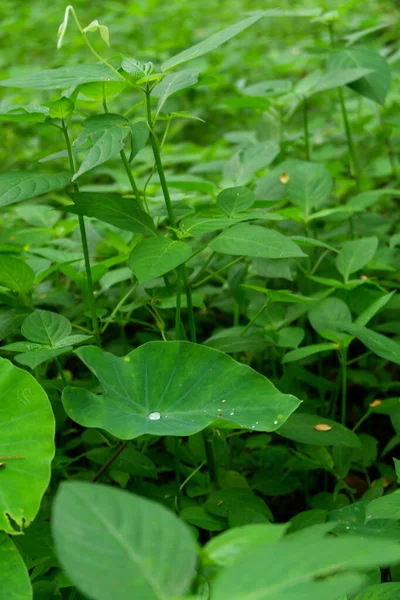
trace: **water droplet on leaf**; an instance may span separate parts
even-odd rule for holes
[[[161,418],[161,414],[158,412],[153,412],[148,415],[149,420],[159,420]]]

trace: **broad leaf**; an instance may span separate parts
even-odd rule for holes
[[[4,463],[0,470],[0,528],[11,534],[16,533],[7,516],[10,516],[20,528],[25,527],[36,517],[41,499],[48,486],[50,478],[50,467],[54,454],[54,440],[55,426],[54,417],[46,394],[34,378],[27,372],[14,366],[10,361],[0,358],[0,396],[2,400],[0,411],[0,461]]]
[[[72,350],[72,346],[67,346],[59,349],[55,348],[35,350],[16,355],[15,360],[19,363],[27,366],[31,369],[34,369],[41,364],[55,358]]]
[[[0,207],[18,202],[47,193],[51,191],[63,188],[70,182],[71,175],[67,173],[62,173],[49,175],[41,173],[29,172],[12,172],[0,174]]]
[[[400,344],[390,338],[364,327],[354,324],[348,323],[340,324],[340,329],[356,337],[370,350],[382,358],[400,365]]]
[[[397,600],[400,596],[400,583],[396,582],[392,582],[388,583],[383,583],[376,585],[370,586],[366,588],[361,592],[355,596],[353,600]]]
[[[28,89],[46,90],[59,89],[61,90],[76,86],[84,83],[102,81],[122,81],[119,77],[105,65],[97,64],[84,64],[80,65],[66,66],[54,69],[49,69],[27,74],[22,76],[0,81],[0,86]]]
[[[217,206],[229,217],[233,217],[237,213],[245,211],[252,206],[255,200],[254,193],[246,187],[239,186],[226,189],[219,193],[217,199]]]
[[[154,435],[190,435],[202,430],[214,421],[228,422],[234,427],[242,427],[262,431],[276,430],[298,406],[299,402],[294,396],[281,394],[269,380],[245,365],[238,363],[223,353],[210,348],[186,342],[149,342],[134,350],[124,358],[119,358],[95,347],[87,346],[74,351],[98,378],[104,390],[104,394],[96,395],[82,388],[66,387],[63,393],[63,404],[70,417],[84,426],[103,428],[121,439],[131,439],[146,433]]]
[[[197,58],[217,48],[232,38],[258,21],[263,15],[258,13],[257,15],[247,18],[222,30],[199,43],[183,51],[166,61],[162,65],[162,71],[168,70],[181,64]]]
[[[1,574],[0,581],[0,598],[7,600],[32,600],[32,589],[27,568],[23,560],[10,537],[5,532],[0,532],[0,570]]]
[[[0,255],[0,286],[3,286],[15,292],[24,294],[32,288],[35,278],[35,273],[32,268],[27,265],[24,261],[7,255]]]
[[[30,314],[24,321],[22,325],[21,332],[26,339],[41,344],[55,345],[56,343],[70,335],[72,327],[69,321],[63,316],[53,312],[44,310],[37,309]]]
[[[197,83],[200,71],[197,69],[188,69],[186,70],[180,71],[168,74],[162,80],[152,91],[152,96],[159,99],[157,110],[158,114],[160,112],[168,98],[174,94]]]
[[[367,237],[357,240],[348,241],[344,243],[336,259],[336,264],[337,268],[344,278],[345,282],[347,282],[351,274],[361,269],[368,264],[375,254],[378,246],[378,241],[377,237],[373,236],[371,237]]]
[[[319,92],[328,90],[347,85],[360,79],[374,72],[374,71],[368,68],[345,68],[341,69],[333,69],[323,74],[321,78],[317,82],[314,88],[312,88],[308,95],[312,95]]]
[[[366,520],[381,519],[389,519],[396,520],[400,519],[400,491],[395,492],[378,498],[369,503],[366,509]]]
[[[80,193],[71,193],[70,195],[76,206],[71,206],[65,207],[65,211],[92,217],[93,217],[126,231],[130,231],[134,233],[145,233],[155,235],[156,229],[151,217],[139,208],[134,200],[130,198],[124,198],[116,194],[105,194],[86,192]]]
[[[250,256],[254,257],[275,258],[304,257],[305,255],[299,247],[289,238],[277,231],[254,225],[244,224],[237,224],[222,233],[210,243],[210,247],[215,251],[224,254]]]
[[[71,579],[86,596],[100,600],[131,600],[136,597],[151,600],[165,600],[172,597],[181,597],[185,594],[195,574],[196,556],[195,540],[189,529],[171,512],[161,505],[119,489],[82,482],[63,483],[54,503],[53,516],[53,531],[57,552],[63,567]]]
[[[330,175],[323,165],[316,163],[298,161],[287,171],[289,178],[286,188],[287,196],[290,201],[303,209],[305,221],[307,219],[312,209],[327,197],[331,191],[332,187],[332,180]]]
[[[369,69],[373,72],[347,85],[359,94],[374,101],[379,104],[383,105],[391,83],[391,73],[389,65],[385,58],[379,54],[375,50],[360,48],[350,48],[332,54],[328,60],[327,66],[329,70],[352,68],[364,68]]]
[[[190,246],[186,243],[164,238],[156,238],[152,237],[144,240],[134,247],[128,259],[128,265],[140,283],[149,281],[167,273],[189,259],[192,253]]]
[[[358,448],[360,444],[359,440],[355,433],[338,423],[329,419],[313,414],[295,412],[279,430],[279,434],[286,438],[306,444],[320,445],[325,446],[344,446],[354,448]],[[329,426],[329,430],[320,430],[314,428],[322,424]]]

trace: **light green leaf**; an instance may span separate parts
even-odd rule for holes
[[[130,600],[134,598],[150,600],[166,600],[172,597],[181,597],[185,594],[195,574],[196,556],[196,544],[191,532],[174,514],[159,504],[119,489],[83,482],[63,483],[54,503],[53,516],[53,532],[57,553],[63,567],[70,578],[86,596],[100,600]]]
[[[0,396],[2,400],[0,411],[0,461],[6,463],[0,469],[0,528],[10,534],[17,533],[9,521],[8,514],[21,529],[29,525],[38,512],[41,499],[49,484],[51,471],[50,467],[55,451],[54,445],[55,423],[50,404],[44,391],[34,378],[27,372],[14,366],[10,361],[0,358]]]
[[[128,260],[128,265],[140,283],[146,282],[165,274],[174,269],[184,262],[189,259],[192,253],[190,246],[186,243],[164,238],[148,238],[136,245],[133,249]]]
[[[378,241],[377,237],[373,236],[371,237],[367,237],[357,240],[348,241],[344,243],[336,259],[336,264],[337,268],[342,275],[346,283],[347,283],[351,274],[361,269],[370,262],[375,254],[378,246]]]
[[[362,48],[350,48],[332,54],[329,58],[327,64],[328,70],[333,71],[337,69],[358,68],[364,68],[372,70],[373,72],[349,84],[349,87],[359,94],[379,104],[383,105],[391,83],[391,73],[389,65],[385,58],[379,54],[374,50]]]
[[[53,359],[73,349],[71,345],[70,347],[65,347],[58,349],[43,349],[31,351],[27,353],[19,354],[15,356],[15,360],[19,363],[27,366],[32,370],[41,364],[48,361]]]
[[[119,81],[122,79],[104,65],[100,64],[84,64],[80,65],[66,66],[54,69],[49,69],[27,74],[22,76],[0,81],[0,86],[27,89],[46,90],[61,89],[61,90],[76,86],[84,83],[100,81]]]
[[[314,414],[309,414],[297,412],[291,415],[284,425],[280,428],[278,433],[284,437],[302,443],[323,446],[344,446],[354,448],[360,447],[360,442],[356,434],[344,426],[336,422]],[[322,424],[327,425],[332,429],[325,431],[320,431],[314,428]]]
[[[134,200],[130,198],[124,198],[116,194],[105,194],[86,192],[80,193],[71,193],[70,195],[76,206],[71,206],[65,207],[65,211],[93,217],[126,231],[130,231],[134,233],[145,233],[155,235],[156,231],[155,226],[150,216],[139,208]]]
[[[323,74],[309,94],[310,96],[321,91],[325,91],[346,85],[347,85],[375,72],[369,68],[345,68],[341,69],[333,69]]]
[[[359,315],[354,324],[364,327],[391,299],[395,293],[394,291],[384,295],[379,298],[373,302]]]
[[[366,508],[366,521],[377,519],[387,519],[396,520],[400,519],[400,490],[395,492],[378,498],[370,502]]]
[[[388,583],[383,583],[365,588],[364,590],[355,596],[353,600],[397,600],[400,596],[400,583],[396,582],[392,582]]]
[[[23,122],[44,122],[48,115],[49,110],[46,106],[36,105],[12,105],[3,107],[0,112],[0,121]]]
[[[288,363],[298,361],[318,353],[333,350],[338,346],[333,343],[321,343],[323,344],[318,344],[306,346],[297,349],[289,352],[285,354],[282,360],[282,363]]]
[[[312,209],[327,197],[331,191],[332,187],[332,180],[330,174],[322,164],[300,161],[296,161],[288,170],[289,179],[286,185],[287,198],[294,204],[301,207],[304,212],[304,218],[307,220]]]
[[[258,21],[263,15],[258,13],[257,15],[247,18],[222,30],[197,44],[183,51],[166,61],[162,65],[162,71],[165,71],[175,67],[180,64],[184,63],[197,58],[217,48],[232,38]]]
[[[26,293],[32,288],[35,278],[35,273],[32,268],[28,266],[25,262],[19,259],[4,254],[0,256],[0,286],[3,286],[17,293]]]
[[[290,239],[277,231],[254,225],[244,224],[238,224],[223,232],[212,241],[209,245],[214,251],[224,254],[271,258],[278,258],[301,257],[305,256],[301,249]]]
[[[71,116],[73,112],[75,107],[74,103],[71,99],[66,97],[62,97],[62,98],[52,103],[49,107],[49,115],[51,118],[62,119],[66,119]]]
[[[0,570],[1,574],[0,581],[0,598],[7,600],[32,600],[32,589],[27,568],[23,560],[10,537],[5,532],[0,532]]]
[[[344,331],[354,336],[358,339],[370,350],[382,358],[400,365],[400,344],[396,342],[392,339],[369,329],[355,324],[348,323],[340,324],[340,328]]]
[[[347,336],[339,331],[342,323],[351,323],[352,319],[350,310],[343,300],[331,297],[324,299],[317,305],[310,309],[308,316],[310,322],[313,328],[323,337],[331,341],[338,343]]]
[[[63,188],[70,182],[71,175],[67,173],[62,173],[49,175],[41,173],[29,172],[12,172],[0,174],[0,207],[18,202],[47,193],[51,191]]]
[[[22,325],[21,332],[26,339],[41,344],[48,344],[52,346],[64,338],[70,335],[72,327],[68,319],[61,315],[50,311],[45,310],[35,309],[24,321]]]
[[[169,97],[176,93],[197,83],[200,71],[197,69],[188,69],[185,70],[167,74],[160,83],[156,85],[152,92],[152,96],[159,99],[157,110],[157,114],[159,113]]]
[[[131,150],[129,158],[130,163],[133,159],[145,146],[149,136],[149,131],[147,126],[145,122],[140,121],[130,125],[131,133]]]
[[[277,429],[298,406],[299,402],[294,396],[281,394],[268,379],[244,365],[238,363],[223,353],[207,347],[187,342],[150,342],[139,347],[122,359],[92,346],[82,347],[74,352],[84,362],[100,381],[105,393],[99,396],[81,388],[68,387],[64,389],[63,398],[64,407],[71,418],[87,427],[99,427],[105,429],[121,439],[131,439],[146,433],[154,435],[190,435],[200,431],[215,421],[225,420],[233,427],[244,427],[261,431],[271,431]]]
[[[245,187],[240,186],[226,189],[219,193],[217,199],[217,206],[229,217],[233,217],[237,213],[245,211],[252,206],[255,200],[254,192]]]

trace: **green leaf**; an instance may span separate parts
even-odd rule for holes
[[[62,97],[62,98],[52,103],[49,107],[49,115],[51,118],[62,119],[67,119],[71,116],[73,112],[75,107],[74,103],[71,99],[66,97]]]
[[[45,310],[35,309],[24,321],[22,325],[21,332],[26,339],[41,344],[48,344],[52,346],[64,338],[70,335],[72,327],[68,319],[61,315],[50,311]]]
[[[69,206],[64,209],[65,211],[93,217],[126,231],[130,231],[134,233],[145,233],[155,235],[156,231],[155,226],[150,216],[139,208],[134,200],[130,198],[124,198],[116,194],[105,194],[86,192],[80,193],[71,193],[70,196],[76,206]]]
[[[149,131],[147,126],[145,122],[141,121],[130,125],[131,133],[131,150],[129,158],[130,163],[134,158],[145,146],[149,136]]]
[[[378,241],[377,237],[373,236],[371,237],[366,237],[361,239],[344,242],[340,251],[336,258],[336,267],[342,275],[346,283],[347,283],[351,274],[361,269],[370,262],[375,254],[378,246]]]
[[[383,583],[376,585],[370,586],[366,588],[361,592],[355,596],[353,600],[397,600],[400,596],[400,583],[394,582],[388,583]]]
[[[192,253],[190,246],[186,243],[164,238],[148,238],[136,245],[133,249],[128,260],[128,265],[140,283],[146,282],[165,274],[174,269],[184,262],[189,259]]]
[[[219,193],[217,199],[217,206],[229,217],[233,217],[237,213],[245,211],[252,206],[255,200],[254,192],[245,187],[240,186],[226,189]]]
[[[333,69],[323,74],[316,84],[307,95],[310,96],[321,91],[325,91],[346,85],[347,85],[375,72],[368,68],[345,68],[341,69],[337,69]]]
[[[22,323],[28,312],[18,309],[11,309],[7,310],[0,311],[0,340],[2,340],[15,331]]]
[[[175,67],[180,64],[184,63],[197,58],[217,48],[232,38],[258,21],[263,15],[258,13],[257,15],[247,18],[222,30],[197,44],[181,52],[163,63],[161,69],[165,71]]]
[[[74,352],[99,379],[105,393],[99,396],[80,388],[68,387],[64,389],[63,398],[64,407],[71,418],[85,426],[103,428],[121,439],[131,439],[146,433],[154,435],[190,435],[202,430],[215,421],[227,421],[234,427],[244,427],[261,431],[271,431],[277,429],[298,406],[299,402],[294,396],[281,394],[268,379],[244,365],[238,363],[223,353],[207,347],[187,342],[149,342],[134,350],[123,359],[90,346],[80,348]]]
[[[54,503],[53,516],[53,533],[59,558],[67,574],[85,595],[96,600],[130,600],[135,597],[149,600],[163,600],[184,595],[195,575],[196,549],[194,538],[189,530],[176,516],[161,505],[119,489],[82,482],[63,483]]]
[[[55,426],[54,417],[47,396],[42,388],[29,373],[12,365],[10,361],[0,358],[0,395],[2,402],[0,413],[0,461],[6,463],[0,469],[0,528],[10,534],[16,533],[9,520],[8,515],[20,527],[26,527],[35,517],[38,511],[41,499],[49,484],[51,471],[50,467],[54,454],[54,440]]]
[[[19,363],[27,366],[31,369],[34,369],[41,364],[48,361],[53,359],[63,354],[72,350],[72,346],[67,347],[50,349],[43,349],[30,351],[26,353],[16,355],[15,360]]]
[[[377,519],[389,519],[396,520],[400,519],[400,491],[396,491],[396,492],[383,496],[374,500],[369,503],[366,509],[366,521]]]
[[[395,293],[396,292],[392,292],[382,296],[373,302],[363,311],[355,321],[356,325],[364,326],[389,302]]]
[[[0,581],[0,598],[7,600],[32,600],[32,589],[27,568],[12,540],[6,533],[0,531],[0,570],[1,574]]]
[[[131,132],[129,121],[120,115],[108,113],[103,115],[97,115],[86,120],[83,125],[84,129],[84,135],[89,135],[94,143],[86,155],[79,169],[72,178],[73,182],[83,174],[100,165],[119,154],[124,147],[124,142],[126,138]]]
[[[289,238],[277,231],[254,225],[244,224],[238,224],[223,232],[212,241],[209,245],[214,251],[224,254],[250,256],[254,257],[275,258],[301,257],[306,256],[298,246]]]
[[[204,547],[203,551],[208,559],[221,566],[228,566],[232,564],[247,551],[251,550],[259,544],[269,543],[274,544],[283,536],[287,528],[287,524],[271,524],[253,524],[236,527],[221,534],[211,539]]]
[[[197,83],[200,71],[197,69],[188,69],[185,70],[167,74],[160,83],[156,85],[152,92],[152,96],[159,99],[157,110],[157,114],[159,113],[167,100],[172,95]]]
[[[323,344],[318,344],[306,346],[297,349],[289,352],[282,357],[282,363],[288,363],[298,361],[318,353],[332,350],[336,349],[337,345],[333,343],[321,343]]]
[[[289,201],[303,209],[305,221],[309,215],[313,208],[325,199],[331,191],[333,183],[330,175],[323,165],[316,163],[297,161],[288,170],[289,179],[286,187],[287,197]]]
[[[70,182],[71,175],[67,173],[62,173],[50,175],[32,172],[12,172],[0,174],[0,207],[18,202],[47,193],[51,191],[63,188]]]
[[[331,420],[314,414],[309,414],[297,412],[291,416],[280,429],[278,433],[284,437],[302,443],[323,446],[345,446],[353,448],[357,448],[361,445],[356,434],[342,425]],[[327,431],[320,431],[314,428],[322,424],[327,425],[332,428]]]
[[[348,323],[340,324],[340,328],[344,331],[354,336],[358,339],[370,350],[382,358],[400,365],[400,344],[396,342],[392,339],[369,329],[358,325]]]
[[[26,293],[32,288],[35,278],[35,273],[31,267],[30,267],[23,261],[7,255],[0,255],[0,286],[3,286],[17,293]]]
[[[324,299],[317,305],[310,309],[308,316],[310,322],[314,330],[318,332],[323,337],[337,343],[346,337],[346,334],[340,333],[337,327],[346,322],[351,323],[352,317],[349,309],[343,300],[331,297]]]
[[[3,107],[0,112],[0,121],[23,122],[44,122],[48,115],[49,111],[48,107],[39,105],[12,105]]]
[[[361,48],[350,48],[332,54],[329,58],[327,64],[328,70],[333,71],[337,69],[356,68],[364,68],[369,69],[373,72],[353,82],[348,84],[351,89],[361,95],[379,104],[383,105],[391,84],[391,73],[389,65],[385,58],[373,50]]]
[[[213,600],[248,600],[253,598],[259,600],[280,600],[292,598],[299,600],[337,600],[358,590],[364,578],[353,573],[373,568],[379,565],[386,565],[397,562],[400,557],[399,546],[393,541],[374,540],[366,545],[363,537],[353,537],[316,539],[311,528],[289,536],[275,544],[260,544],[222,571],[216,578],[213,589]],[[342,572],[348,569],[349,575]]]
[[[76,86],[84,83],[100,81],[119,81],[122,79],[104,65],[98,64],[84,64],[80,65],[66,66],[54,69],[49,69],[38,72],[32,73],[9,79],[0,81],[0,86],[28,89],[45,90],[61,89],[61,90]]]

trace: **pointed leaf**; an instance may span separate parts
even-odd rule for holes
[[[86,346],[75,351],[81,360],[87,365],[100,381],[105,393],[99,396],[80,388],[68,387],[64,389],[63,398],[64,407],[71,418],[85,426],[103,428],[122,439],[131,439],[146,433],[157,435],[189,435],[202,430],[211,423],[220,419],[231,422],[233,428],[240,426],[261,431],[271,431],[277,429],[298,406],[299,402],[294,396],[281,394],[268,379],[244,365],[238,363],[223,353],[210,348],[187,342],[150,342],[141,346],[122,359],[94,347]]]
[[[27,568],[23,560],[10,537],[5,532],[0,532],[0,570],[1,574],[0,583],[0,598],[7,600],[32,600],[32,589]]]
[[[303,209],[306,221],[313,208],[326,198],[331,191],[333,183],[330,175],[323,165],[316,163],[297,161],[292,165],[287,172],[289,179],[286,188],[287,196],[290,201]]]
[[[252,206],[255,200],[254,193],[246,187],[239,186],[226,189],[219,193],[217,199],[217,206],[229,217],[231,217],[238,213],[245,211]]]
[[[131,133],[131,150],[129,158],[130,163],[133,159],[139,152],[145,146],[149,136],[149,131],[147,126],[145,122],[141,121],[130,125]]]
[[[225,254],[251,256],[253,257],[276,258],[303,257],[305,255],[299,247],[290,239],[277,231],[254,225],[244,224],[238,224],[223,232],[212,241],[209,245],[214,251]]]
[[[119,77],[105,65],[99,64],[84,64],[80,65],[66,66],[54,69],[43,70],[39,72],[31,73],[22,76],[0,81],[0,86],[19,88],[42,90],[65,89],[79,85],[84,83],[100,81],[122,81]]]
[[[163,238],[148,238],[136,245],[133,249],[128,260],[128,264],[130,268],[141,284],[142,283],[154,279],[169,272],[190,258],[192,252],[190,247],[187,243]]]
[[[67,173],[62,173],[50,175],[32,172],[12,172],[0,174],[0,207],[18,202],[47,193],[51,191],[63,188],[70,183],[71,175]]]
[[[21,332],[26,339],[42,344],[54,345],[61,340],[66,337],[71,333],[72,329],[71,323],[64,316],[50,311],[37,309],[30,314],[24,321],[22,325]]]
[[[282,360],[282,363],[286,363],[295,362],[303,359],[318,353],[333,350],[337,347],[335,343],[324,343],[322,344],[318,344],[306,346],[297,349],[289,352],[285,354]]]
[[[367,237],[357,240],[348,241],[344,243],[336,259],[336,266],[346,282],[347,282],[351,274],[361,269],[368,264],[375,254],[378,246],[378,241],[377,237],[373,236],[371,237]]]
[[[176,93],[197,83],[200,71],[197,69],[188,69],[186,70],[180,71],[168,74],[163,79],[152,91],[152,96],[159,99],[157,110],[158,114],[169,97]]]
[[[277,432],[284,437],[300,443],[327,446],[345,446],[355,448],[360,447],[360,442],[356,434],[344,426],[329,419],[314,414],[310,414],[295,412]],[[329,430],[320,430],[314,428],[322,424],[329,426]]]
[[[323,91],[325,91],[346,85],[356,81],[374,72],[372,69],[366,68],[345,68],[341,69],[333,69],[323,74],[309,94],[310,95]]]
[[[10,289],[15,292],[20,293],[26,293],[32,288],[35,278],[35,273],[31,267],[30,267],[23,261],[7,255],[0,255],[0,285]]]
[[[344,331],[356,337],[370,350],[379,356],[385,359],[400,365],[400,344],[396,342],[392,339],[369,329],[355,324],[348,323],[340,324],[340,328]]]

